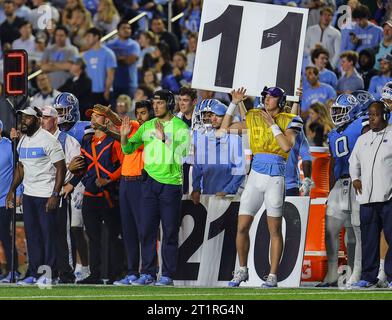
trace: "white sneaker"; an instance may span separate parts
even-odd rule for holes
[[[76,281],[81,281],[85,279],[90,276],[90,271],[89,266],[85,267],[81,267],[79,271],[75,271],[75,273]]]
[[[248,279],[249,278],[248,274],[248,270],[246,267],[246,270],[240,269],[234,272],[234,274],[233,278],[228,284],[229,287],[237,287],[239,286],[241,282],[246,282]]]
[[[352,285],[360,281],[361,279],[361,273],[359,273],[353,272],[346,284],[347,289],[348,288],[351,288]]]
[[[377,277],[378,279],[377,287],[380,288],[387,288],[389,284],[387,280],[387,278],[384,270],[383,269],[379,269],[379,272]]]
[[[262,284],[262,288],[272,288],[277,287],[277,276],[275,275],[273,275],[269,274],[264,283]]]

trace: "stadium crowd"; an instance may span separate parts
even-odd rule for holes
[[[311,179],[312,161],[309,146],[329,147],[333,161],[325,231],[328,260],[328,273],[320,286],[338,286],[339,232],[346,227],[349,264],[353,272],[347,284],[361,288],[376,286],[392,287],[392,263],[388,247],[392,234],[392,223],[387,211],[392,211],[391,148],[385,144],[392,142],[389,111],[392,107],[392,4],[386,0],[261,0],[253,2],[309,8],[309,15],[304,50],[301,88],[297,92],[299,103],[286,102],[286,94],[279,87],[265,88],[258,97],[247,97],[245,88],[234,89],[230,94],[190,88],[195,60],[203,0],[172,0],[173,15],[185,14],[168,28],[168,0],[54,0],[3,0],[0,11],[0,39],[2,52],[8,49],[25,49],[29,56],[28,72],[43,71],[29,81],[29,102],[25,109],[18,112],[20,121],[15,125],[13,112],[4,96],[0,96],[0,181],[6,181],[0,185],[0,237],[6,257],[7,264],[0,283],[11,282],[12,243],[10,233],[12,201],[22,205],[28,255],[28,268],[24,278],[17,270],[13,276],[23,285],[40,283],[102,284],[102,226],[105,225],[110,256],[107,277],[115,285],[172,285],[176,270],[181,197],[185,193],[198,205],[202,194],[226,197],[242,193],[236,242],[240,265],[229,285],[235,287],[248,279],[247,256],[249,249],[249,228],[257,211],[265,200],[271,239],[271,270],[263,286],[277,287],[277,271],[283,248],[281,229],[284,196],[309,195],[313,183]],[[253,158],[251,171],[245,170],[246,157],[244,129],[248,131]],[[18,140],[18,165],[13,169],[12,144],[8,138]],[[373,187],[374,168],[386,182],[381,187]],[[39,271],[41,264],[50,266],[53,278]],[[156,241],[162,237],[162,258],[158,259]],[[344,19],[338,7],[348,5],[350,14]],[[50,14],[50,19],[43,25],[40,7]],[[142,12],[148,13],[132,25],[127,22]],[[299,157],[302,161],[304,180],[300,181],[298,166]],[[254,127],[265,131],[261,140],[254,133]],[[104,41],[100,39],[114,29],[118,33]],[[209,156],[226,154],[225,161],[219,162],[220,156]],[[369,146],[368,158],[361,158]],[[163,271],[157,280],[159,265]]]

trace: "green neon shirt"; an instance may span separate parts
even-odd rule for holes
[[[132,137],[128,139],[128,144],[122,147],[123,153],[128,155],[132,153],[144,143],[144,168],[151,177],[162,184],[181,185],[183,180],[182,169],[183,158],[188,154],[190,139],[188,126],[179,118],[173,117],[170,121],[162,122],[165,136],[165,143],[160,139],[156,137],[156,130],[155,125],[157,118],[145,122]]]

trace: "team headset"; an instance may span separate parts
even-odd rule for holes
[[[280,110],[282,110],[284,107],[286,103],[286,96],[285,92],[282,88],[278,87],[272,87],[268,88],[266,85],[261,93],[261,98],[263,106],[265,103],[265,98],[267,94],[271,94],[272,93],[281,95],[278,101],[278,105]]]
[[[391,114],[390,115],[390,110],[388,106],[385,102],[381,101],[382,102],[384,107],[383,110],[383,120],[385,121],[389,121]]]

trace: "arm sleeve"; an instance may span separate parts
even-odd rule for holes
[[[185,126],[181,128],[176,132],[175,137],[175,154],[180,157],[183,158],[187,156],[189,154],[190,142],[190,132],[186,124],[183,125]],[[182,158],[181,160],[180,162],[182,162]]]
[[[329,94],[329,100],[331,99],[335,99],[336,97],[336,90],[335,92],[334,88],[330,87]]]
[[[222,191],[231,194],[236,194],[245,177],[245,160],[243,154],[242,145],[242,141],[240,137],[233,135],[229,135],[230,143],[230,155],[231,159],[230,159],[232,167],[231,172],[232,177],[230,181],[226,187]]]
[[[108,48],[110,53],[110,54],[107,55],[107,62],[106,69],[116,68],[117,66],[117,61],[116,56],[112,49]]]
[[[370,81],[368,92],[372,94],[372,95],[376,95],[377,93],[377,89],[375,84],[376,80],[375,82],[375,77],[372,77]]]
[[[354,45],[351,42],[350,36],[349,34],[351,29],[344,29],[343,31],[342,29],[342,34],[340,51],[341,53],[348,50],[352,50],[354,49]]]
[[[118,161],[119,161],[121,165],[119,167],[116,171],[114,171],[110,177],[110,180],[113,181],[117,181],[121,176],[122,164],[124,155],[121,151],[121,146],[119,142],[117,141],[115,141],[112,148],[112,162],[115,163]]]
[[[193,165],[192,176],[192,185],[193,191],[197,191],[201,192],[202,188],[201,182],[203,173],[202,166],[203,165],[195,164]]]
[[[335,54],[331,58],[331,62],[334,68],[336,68],[338,65],[340,53],[342,38],[342,36],[340,32],[339,32],[335,35],[333,46],[334,44],[334,50]]]
[[[356,143],[349,159],[349,170],[351,178],[353,181],[361,178],[361,165],[359,156],[360,150],[360,141],[356,141],[358,142]]]
[[[46,150],[45,150],[50,159],[53,164],[59,161],[64,160],[65,160],[65,156],[63,150],[59,141],[53,137],[54,140],[47,145]]]
[[[121,146],[122,150],[124,154],[131,154],[143,144],[143,136],[145,129],[145,124],[143,124],[136,132],[132,137],[128,139],[128,144],[124,146]]]
[[[303,129],[303,123],[302,119],[298,116],[295,116],[291,121],[288,126],[287,129],[292,129],[298,133],[302,131]]]
[[[305,135],[303,133],[302,135],[303,137],[299,152],[299,154],[302,160],[305,161],[312,161],[312,157],[310,153],[310,150],[308,141]]]

